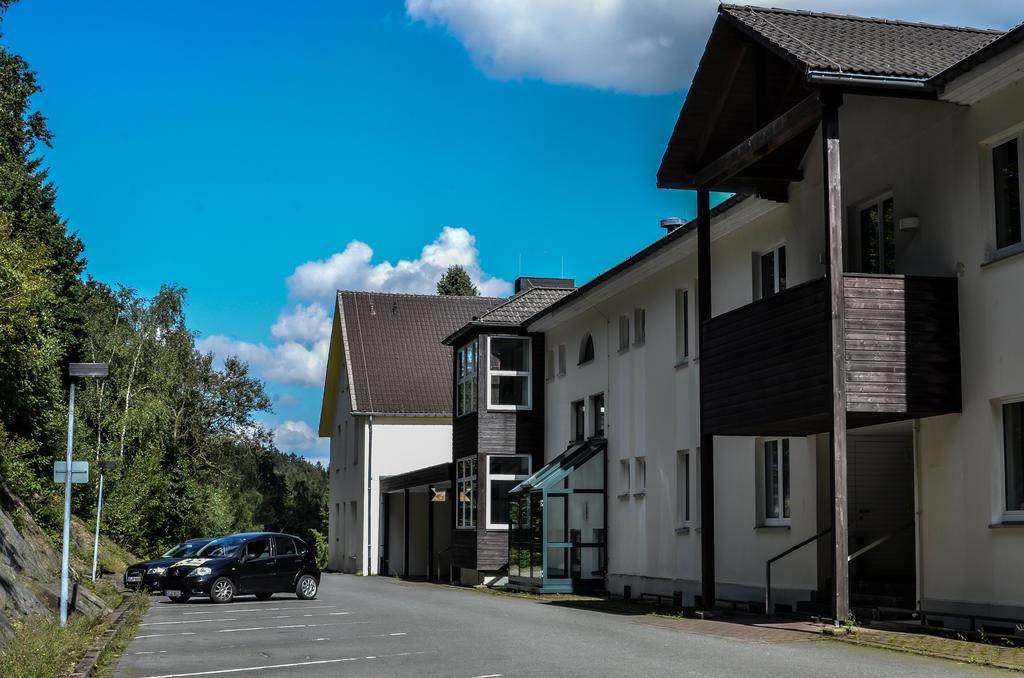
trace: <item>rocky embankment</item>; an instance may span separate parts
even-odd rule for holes
[[[55,614],[59,606],[61,555],[35,521],[28,507],[0,483],[0,646],[12,634],[14,625],[20,622],[46,618]],[[72,599],[76,612],[87,614],[103,613],[109,609],[105,602],[82,585],[77,587],[74,580],[86,576],[85,572],[77,572],[73,566]]]

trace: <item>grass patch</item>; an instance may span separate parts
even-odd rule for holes
[[[0,676],[7,678],[56,678],[69,676],[80,658],[103,629],[102,618],[76,616],[71,619],[66,627],[61,627],[57,620],[38,621],[17,625],[14,635],[0,653]]]
[[[98,580],[94,582],[89,578],[84,578],[81,583],[105,602],[108,607],[115,608],[122,603],[123,599],[122,595],[113,584],[108,581]]]
[[[112,676],[119,660],[127,646],[134,637],[141,622],[150,604],[150,596],[145,593],[135,593],[134,598],[134,607],[120,629],[104,649],[99,658],[96,668],[95,675],[101,678]]]

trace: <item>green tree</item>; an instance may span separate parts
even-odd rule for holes
[[[459,265],[451,265],[437,283],[436,287],[438,295],[457,296],[479,296],[479,292],[477,288],[473,283],[469,275],[463,267]]]

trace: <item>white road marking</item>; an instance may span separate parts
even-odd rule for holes
[[[501,678],[502,674],[488,674],[484,675],[472,677],[475,678]]]
[[[224,629],[216,631],[220,633],[268,630],[279,629],[302,628],[308,628],[332,626],[345,625],[368,624],[368,621],[356,621],[354,622],[335,623],[325,624],[306,624],[284,625],[261,627],[252,627],[233,629]]]
[[[263,607],[251,608],[234,608],[230,609],[230,613],[235,614],[240,613],[291,610],[333,609],[339,607],[335,605],[308,606],[301,606],[281,607],[267,608]],[[209,610],[207,611],[197,611],[183,612],[182,615],[195,615],[222,614],[225,610]]]
[[[141,635],[134,637],[137,639],[141,639],[159,637],[178,636],[197,635],[193,632],[184,632],[182,633],[175,633],[157,634]]]
[[[153,622],[143,623],[139,624],[139,627],[161,625],[209,623],[216,622],[236,621],[238,618],[221,618],[219,619],[189,620],[179,621]]]
[[[359,661],[360,657],[348,657],[344,658],[311,661],[272,665],[246,667],[187,673],[167,674],[149,676],[145,678],[190,678],[198,676],[219,675],[235,673],[250,672],[310,666],[336,664],[346,662]],[[408,652],[385,655],[371,658],[393,658],[432,653],[424,651],[425,652]]]
[[[165,650],[161,650],[159,651],[141,651],[133,653],[136,655],[141,655],[160,654],[168,652]]]

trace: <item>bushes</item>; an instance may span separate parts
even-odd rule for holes
[[[315,529],[308,530],[313,538],[316,553],[317,565],[322,570],[326,570],[328,565],[328,556],[329,548],[327,536]]]

